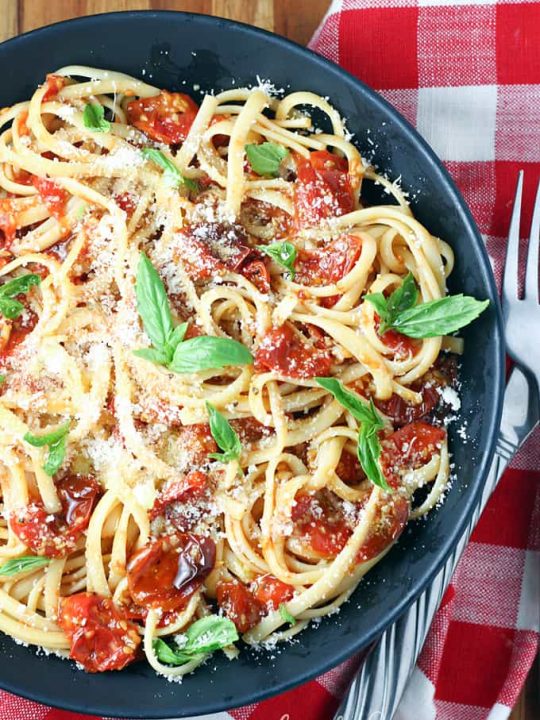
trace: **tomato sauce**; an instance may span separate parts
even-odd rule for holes
[[[326,151],[311,152],[309,160],[298,154],[295,155],[297,177],[294,189],[296,227],[301,228],[318,226],[322,220],[347,214],[354,209],[354,198],[348,174],[348,165],[345,159]]]
[[[198,106],[188,95],[181,93],[172,93],[163,89],[158,95],[133,101],[127,105],[127,121],[143,132],[152,139],[170,145],[182,143],[186,138],[198,111]]]

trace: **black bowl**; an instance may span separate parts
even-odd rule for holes
[[[456,265],[450,284],[452,290],[492,300],[490,309],[464,333],[467,348],[463,363],[462,417],[467,421],[468,444],[463,443],[452,429],[450,433],[457,477],[443,507],[409,529],[388,556],[374,568],[339,614],[302,633],[295,644],[283,646],[272,656],[243,650],[236,663],[219,654],[180,685],[170,684],[141,662],[119,673],[88,675],[56,657],[43,657],[1,635],[0,687],[15,693],[64,708],[103,715],[137,718],[176,717],[204,714],[251,703],[313,678],[372,642],[397,619],[427,585],[454,546],[476,502],[487,473],[498,428],[503,382],[503,344],[496,288],[483,243],[464,202],[441,163],[413,128],[381,97],[340,68],[305,49],[278,36],[244,25],[202,15],[167,12],[132,12],[92,16],[50,26],[10,40],[0,46],[0,107],[28,98],[46,73],[66,64],[85,64],[128,72],[161,87],[191,92],[194,85],[206,90],[256,83],[256,75],[272,79],[277,87],[310,90],[331,98],[357,139],[360,150],[369,151],[372,146],[366,142],[367,130],[376,148],[374,161],[392,177],[401,175],[403,186],[412,192],[412,208],[417,218],[435,234],[449,241],[456,251]]]

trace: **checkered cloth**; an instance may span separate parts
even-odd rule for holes
[[[475,0],[335,0],[310,45],[375,88],[418,128],[447,166],[466,199],[483,234],[499,281],[501,272],[508,221],[518,169],[526,169],[523,237],[529,231],[534,191],[540,175],[540,4],[534,2]],[[507,471],[483,515],[446,594],[398,712],[395,720],[502,720],[508,717],[537,651],[540,614],[540,433],[536,433],[515,459],[512,469]],[[358,664],[354,659],[309,684],[259,704],[212,716],[206,720],[330,720]],[[82,720],[85,716],[47,708],[0,692],[0,717],[4,720]]]

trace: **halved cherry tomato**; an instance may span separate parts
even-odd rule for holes
[[[130,102],[127,107],[127,121],[142,131],[152,139],[169,145],[181,143],[186,139],[198,111],[198,106],[188,95],[181,93],[171,93],[163,89],[158,95]]]
[[[228,582],[218,582],[216,590],[218,604],[228,618],[233,622],[240,633],[245,633],[257,624],[261,618],[265,613],[265,609],[263,605],[246,586],[236,580]]]
[[[358,483],[366,477],[360,465],[357,455],[354,455],[344,449],[335,470],[335,471],[339,478],[346,484],[354,485]]]
[[[273,371],[292,378],[309,378],[328,375],[333,362],[329,352],[315,347],[308,339],[302,340],[300,335],[294,332],[291,325],[287,323],[269,331],[259,344],[255,354],[255,368],[257,372]]]
[[[406,425],[381,441],[382,451],[380,461],[382,470],[389,484],[396,487],[399,483],[399,473],[405,468],[412,469],[421,464],[428,462],[444,440],[447,432],[442,428],[420,421]]]
[[[270,274],[264,260],[258,259],[246,263],[240,270],[241,274],[254,284],[261,293],[266,294],[270,291]]]
[[[199,423],[185,426],[180,429],[178,440],[181,445],[182,449],[187,455],[187,459],[191,466],[200,466],[208,463],[208,454],[217,452],[218,447],[211,433],[209,424]]]
[[[299,249],[295,265],[296,273],[295,282],[305,285],[312,286],[326,285],[336,283],[353,269],[361,254],[362,244],[361,239],[354,235],[345,235],[316,250]],[[324,307],[330,308],[338,301],[339,295],[320,298],[320,304]]]
[[[255,419],[255,418],[251,416],[246,418],[234,419],[229,422],[233,428],[238,434],[242,444],[248,444],[259,440],[269,433],[269,429]]]
[[[206,496],[208,488],[208,483],[206,474],[198,470],[194,470],[173,480],[172,482],[168,482],[164,488],[157,497],[150,512],[150,519],[152,520],[161,515],[170,515],[171,505],[196,501]],[[182,507],[178,508],[180,515]]]
[[[37,190],[41,199],[49,211],[55,218],[59,219],[64,215],[66,203],[69,197],[68,192],[62,188],[56,183],[50,179],[34,176],[32,179],[32,183]]]
[[[401,359],[415,356],[419,350],[420,346],[419,342],[393,329],[388,329],[380,337],[381,341],[388,347],[394,351],[396,358]],[[378,333],[380,323],[380,317],[375,313],[375,328]]]
[[[378,509],[376,516],[365,541],[356,555],[356,562],[360,563],[370,560],[378,555],[397,539],[401,534],[408,520],[410,509],[409,501],[404,497],[396,493],[387,495]]]
[[[292,598],[294,594],[294,589],[291,585],[284,583],[272,575],[267,574],[259,576],[252,584],[251,590],[258,601],[269,610],[276,610],[282,603],[286,602]]]
[[[93,507],[101,488],[93,477],[78,475],[68,475],[55,483],[57,492],[62,505],[61,513],[53,514],[47,512],[41,500],[34,500],[24,507],[13,511],[10,518],[10,525],[17,536],[36,554],[51,557],[63,557],[75,548],[77,541],[88,525]]]
[[[425,417],[431,413],[438,404],[440,400],[440,396],[435,386],[431,385],[425,385],[417,387],[410,386],[422,394],[422,399],[420,403],[416,405],[406,401],[397,394],[393,394],[390,399],[385,401],[374,399],[374,405],[391,419],[394,425],[400,427],[412,423]]]
[[[347,161],[326,151],[311,152],[309,160],[295,153],[297,179],[294,186],[296,223],[299,228],[317,226],[322,219],[339,216],[351,212],[354,208],[354,199],[347,171]]]
[[[333,502],[331,496],[327,493],[322,492],[315,495],[305,494],[297,495],[290,517],[295,525],[295,533],[308,543],[311,549],[322,557],[327,558],[333,557],[341,551],[347,542],[352,532],[345,519],[342,509],[337,503]]]
[[[165,611],[176,610],[185,606],[193,593],[197,590],[214,567],[216,550],[214,542],[209,538],[202,537],[189,533],[177,533],[176,535],[152,540],[132,556],[127,565],[128,588],[135,603],[145,607],[158,607]]]
[[[53,74],[47,74],[45,84],[46,90],[43,97],[43,103],[53,99],[66,84],[66,78],[62,76],[58,76]]]
[[[60,599],[59,607],[58,622],[70,640],[71,644],[70,657],[81,664],[89,672],[100,672],[122,669],[136,658],[136,653],[141,641],[136,624],[130,621],[125,613],[113,603],[111,599],[87,592],[84,592]]]

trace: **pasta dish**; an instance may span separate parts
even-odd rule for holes
[[[402,190],[362,159],[337,111],[323,98],[306,90],[278,96],[263,86],[204,95],[200,104],[184,93],[164,91],[118,72],[70,65],[47,77],[30,99],[0,111],[0,477],[2,500],[0,527],[0,629],[17,640],[73,659],[88,672],[118,670],[144,657],[157,672],[172,678],[191,672],[216,650],[235,657],[237,640],[257,644],[290,639],[312,621],[338,611],[367,572],[392,546],[409,520],[427,514],[442,498],[450,477],[445,417],[456,403],[457,360],[464,343],[454,334],[481,314],[488,302],[445,292],[454,261],[452,247],[426,230],[414,217]],[[368,205],[361,191],[371,181],[387,191],[388,204]]]

